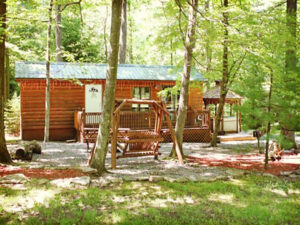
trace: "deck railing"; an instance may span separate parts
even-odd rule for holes
[[[134,130],[150,130],[154,129],[155,116],[156,116],[154,112],[150,111],[135,112],[133,111],[120,111],[120,128],[128,128]],[[197,130],[204,130],[198,132],[208,132],[205,137],[209,137],[210,121],[210,115],[209,111],[200,111],[188,110],[185,124],[185,128],[186,132],[193,132],[188,136],[197,136],[197,131],[187,131],[188,129]],[[87,113],[84,111],[75,111],[74,124],[75,128],[77,131],[78,139],[82,140],[82,135],[84,132],[84,130],[90,130],[94,129],[96,130],[99,126],[100,117],[101,113]],[[173,127],[175,128],[177,112],[173,111],[168,111],[172,122]],[[168,132],[168,128],[166,120],[163,120],[162,129]],[[196,141],[200,138],[195,138]],[[202,134],[199,136],[203,136]],[[208,140],[208,138],[205,139]]]
[[[141,112],[125,111],[120,111],[120,128],[141,129],[153,129],[154,127],[155,113],[150,111]],[[188,110],[185,124],[185,128],[201,128],[205,127],[205,128],[210,126],[210,115],[208,111],[198,111]],[[75,118],[74,123],[76,129],[85,128],[97,128],[99,125],[100,117],[101,113],[87,113],[84,111],[77,111],[75,114]],[[173,127],[175,127],[176,121],[177,112],[172,111],[169,112]],[[162,127],[167,129],[167,123],[164,119]]]

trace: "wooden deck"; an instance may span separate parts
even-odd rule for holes
[[[208,111],[195,111],[189,110],[187,114],[187,119],[185,124],[184,135],[184,142],[210,142],[211,138],[210,123],[210,115]],[[74,115],[74,126],[76,130],[77,134],[77,139],[81,142],[91,143],[95,141],[98,133],[99,121],[101,113],[87,113],[83,111],[76,111]],[[155,113],[152,111],[141,112],[125,111],[120,111],[120,129],[127,130],[144,130],[153,131],[154,127]],[[172,141],[168,127],[166,122],[164,119],[162,126],[161,134],[163,138],[162,142],[168,143]],[[176,118],[176,112],[170,112],[169,111],[173,128],[175,128]]]

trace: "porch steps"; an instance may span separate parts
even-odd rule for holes
[[[251,136],[234,137],[230,136],[232,137],[228,136],[230,137],[221,137],[220,140],[222,142],[237,141],[252,141],[256,140],[256,138]]]

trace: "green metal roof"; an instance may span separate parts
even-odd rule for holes
[[[141,65],[123,64],[118,65],[118,73],[117,80],[149,80],[172,81],[176,80],[182,71],[183,70],[173,66],[155,66]],[[78,63],[56,62],[50,64],[50,77],[54,79],[106,79],[106,64]],[[46,69],[45,62],[15,62],[15,77],[29,79],[34,78],[45,79],[46,75]],[[203,76],[203,75],[194,69],[192,69],[191,80],[196,80],[203,81],[207,80]]]

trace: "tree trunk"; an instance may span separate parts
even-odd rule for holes
[[[269,168],[268,167],[268,163],[269,155],[268,157],[269,141],[270,137],[271,123],[270,119],[271,107],[272,92],[273,86],[273,71],[271,71],[270,80],[270,85],[268,97],[268,105],[267,112],[269,116],[269,119],[267,125],[266,134],[266,138],[265,155],[265,169]]]
[[[7,149],[5,137],[4,116],[4,93],[5,87],[4,89],[5,83],[4,85],[5,67],[5,41],[6,37],[5,33],[6,27],[6,2],[5,0],[1,0],[0,3],[0,21],[1,25],[0,42],[0,163],[4,163],[11,164],[12,162],[10,155]]]
[[[185,57],[184,68],[182,77],[181,82],[179,105],[176,121],[175,132],[176,137],[178,141],[179,147],[182,154],[183,155],[182,145],[183,141],[183,133],[186,119],[188,104],[189,85],[192,62],[193,50],[195,46],[195,36],[196,20],[198,4],[198,0],[191,0],[191,7],[189,17],[188,28],[185,40]],[[176,156],[175,148],[173,148],[169,156]]]
[[[44,138],[44,142],[48,142],[49,141],[49,137],[50,117],[50,54],[51,36],[52,18],[53,0],[50,0],[49,10],[48,19],[49,17],[48,26],[47,39],[46,58],[46,87],[45,106],[45,123]]]
[[[205,45],[206,57],[206,72],[210,72],[211,71],[212,53],[211,43],[209,38],[207,38],[206,41]],[[208,21],[206,22],[208,27],[207,29],[208,37],[210,37],[211,30],[213,29],[213,26],[211,21]],[[209,13],[210,11],[211,4],[210,0],[206,0],[205,3],[205,9],[206,13]]]
[[[105,58],[106,62],[108,62],[108,53],[107,40],[106,27],[107,27],[108,11],[108,6],[106,6],[106,12],[104,24],[103,33],[104,42]]]
[[[297,45],[296,33],[297,25],[297,0],[287,0],[286,15],[286,24],[288,32],[289,32],[288,39],[286,42],[287,49],[286,52],[286,83],[296,82],[294,80],[295,79],[290,79],[290,77],[295,77],[297,73],[297,57],[296,53]],[[283,124],[281,122],[282,126],[281,133],[284,138],[285,142],[291,143],[288,146],[291,148],[296,148],[297,146],[295,140],[295,133],[292,128],[287,127]],[[291,89],[293,88],[287,87],[287,89]]]
[[[59,5],[56,5],[56,27],[55,31],[56,47],[56,60],[57,62],[61,62],[63,61],[62,44],[62,16],[61,5],[57,4]]]
[[[121,31],[120,44],[119,61],[120,64],[125,64],[126,62],[126,57],[127,39],[127,0],[123,0],[122,11]]]
[[[99,174],[101,174],[106,171],[105,166],[105,161],[108,148],[108,144],[110,136],[110,128],[112,115],[114,107],[115,97],[115,88],[117,75],[119,46],[120,36],[121,18],[122,4],[122,0],[113,0],[112,3],[111,31],[110,34],[110,44],[109,55],[105,87],[102,113],[100,119],[98,134],[95,151],[94,155],[91,162],[91,166],[97,169]]]
[[[7,102],[9,98],[10,88],[10,80],[9,63],[9,49],[7,48],[5,48],[5,73],[4,80],[5,78],[4,87],[5,85],[4,90],[4,99],[5,103]]]
[[[222,80],[220,86],[220,94],[219,105],[217,109],[215,124],[215,127],[213,135],[211,142],[211,146],[216,148],[217,144],[217,140],[220,126],[220,121],[221,123],[225,103],[226,97],[228,90],[228,84],[230,73],[229,75],[228,60],[228,27],[229,23],[228,18],[228,12],[224,11],[223,14],[224,35],[223,48],[223,69]],[[228,0],[224,0],[224,4],[225,10],[227,10],[228,6]]]
[[[128,12],[127,10],[128,16],[127,14],[128,19],[129,31],[128,38],[129,44],[128,49],[129,63],[133,64],[134,63],[133,60],[134,62],[133,53],[133,20],[131,14],[131,2],[129,2],[131,1],[127,2],[128,6]]]

